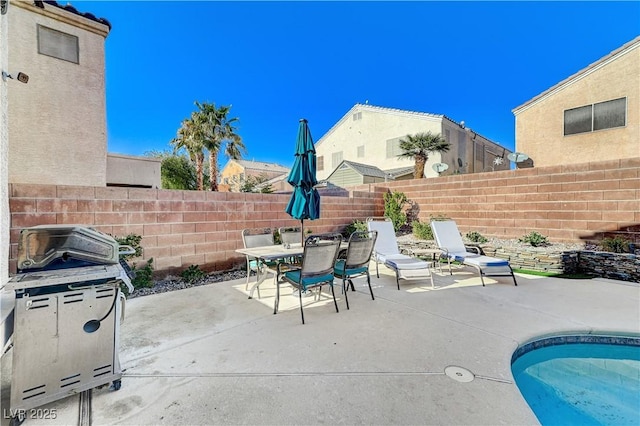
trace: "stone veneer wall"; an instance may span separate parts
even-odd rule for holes
[[[592,274],[597,276],[619,280],[635,282],[640,284],[640,256],[632,254],[586,251],[580,251],[578,258],[578,268],[580,272]]]
[[[17,249],[20,230],[29,226],[52,224],[74,224],[85,225],[115,236],[124,236],[130,233],[142,235],[143,259],[153,258],[155,271],[177,272],[193,264],[198,265],[207,270],[226,270],[244,263],[244,257],[234,251],[242,247],[241,230],[245,228],[266,227],[297,226],[300,222],[291,218],[285,211],[290,195],[145,189],[133,188],[11,184],[9,189],[11,218],[9,267],[11,273],[16,273]],[[340,196],[324,193],[321,204],[321,220],[305,221],[305,228],[317,233],[340,231],[354,220],[383,214],[377,211],[381,197],[375,193],[345,192]]]

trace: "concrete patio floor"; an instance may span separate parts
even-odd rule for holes
[[[564,331],[640,333],[640,287],[636,284],[602,279],[574,280],[517,275],[519,285],[515,287],[510,278],[489,279],[485,288],[470,269],[435,275],[437,288],[432,291],[429,280],[402,282],[398,292],[392,272],[382,267],[379,280],[372,265],[375,301],[371,300],[364,278],[355,280],[357,292],[349,293],[350,311],[338,289],[338,314],[328,294],[319,303],[305,297],[305,325],[301,325],[298,301],[287,288],[281,297],[280,314],[273,315],[273,282],[264,282],[260,299],[247,299],[243,279],[128,300],[121,330],[120,360],[124,371],[121,390],[112,392],[106,388],[92,390],[91,406],[92,424],[172,425],[183,424],[437,424],[457,425],[535,424],[539,423],[514,383],[510,368],[511,356],[519,344],[542,335]],[[78,424],[79,399],[77,395],[42,407],[56,410],[56,420],[27,419],[23,425]],[[461,382],[444,373],[447,366],[463,367],[474,374],[473,381]],[[3,407],[8,407],[8,358],[3,358]]]

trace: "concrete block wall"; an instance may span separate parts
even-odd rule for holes
[[[20,230],[27,227],[44,224],[77,224],[89,226],[113,236],[124,236],[131,233],[142,235],[143,260],[153,258],[155,271],[170,273],[179,272],[194,263],[207,270],[226,270],[243,263],[245,258],[234,251],[242,247],[241,232],[243,228],[296,226],[300,223],[284,212],[290,195],[165,190],[111,187],[95,187],[17,184],[11,184],[9,189],[11,218],[9,267],[12,274],[16,272],[17,248]],[[374,215],[376,193],[351,192],[348,196],[323,195],[321,199],[321,220],[305,221],[305,228],[317,233],[340,231],[355,218],[361,219]]]
[[[428,222],[431,216],[442,215],[456,220],[462,233],[476,231],[486,236],[508,239],[518,238],[533,231],[538,232],[557,242],[573,242],[598,241],[604,236],[620,235],[631,242],[640,243],[640,158],[635,158],[559,166],[541,167],[474,174],[444,176],[433,178],[362,185],[349,189],[364,191],[380,191],[388,190],[404,192],[413,204],[419,221]]]

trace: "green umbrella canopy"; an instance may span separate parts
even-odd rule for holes
[[[293,218],[301,220],[302,227],[304,219],[314,220],[320,218],[320,195],[314,187],[317,183],[316,174],[316,155],[312,137],[306,119],[300,119],[295,152],[295,160],[292,168],[287,180],[294,188],[291,198],[285,210]]]

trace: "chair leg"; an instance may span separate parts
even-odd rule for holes
[[[515,276],[511,267],[509,266],[511,273],[512,279],[513,277],[514,285],[517,286],[517,284]]]
[[[304,317],[302,299],[302,289],[300,286],[298,289],[300,309],[301,312],[302,324],[305,324]]]
[[[333,283],[330,283],[330,285],[332,293],[334,303],[336,310],[336,312],[340,312],[339,311],[335,294]],[[345,294],[346,296],[346,291]]]
[[[349,308],[348,295],[348,287],[346,283],[346,277],[343,277],[342,286],[343,291],[345,298],[346,305],[348,310],[351,308]],[[332,288],[333,290],[333,286],[331,286]]]
[[[395,271],[396,273],[397,289],[400,290],[399,277],[399,271],[397,270]]]
[[[379,277],[379,271],[378,262],[377,260],[375,261],[376,265],[376,273],[378,279]]]
[[[355,288],[353,283],[350,277],[348,280],[348,281],[350,285],[352,292],[355,292]]]
[[[280,284],[278,280],[276,280],[276,294],[274,302],[274,315],[277,314],[279,306],[280,286]]]
[[[371,285],[370,280],[370,275],[368,271],[367,272],[367,282],[370,292],[373,301],[374,300],[375,300]]]

